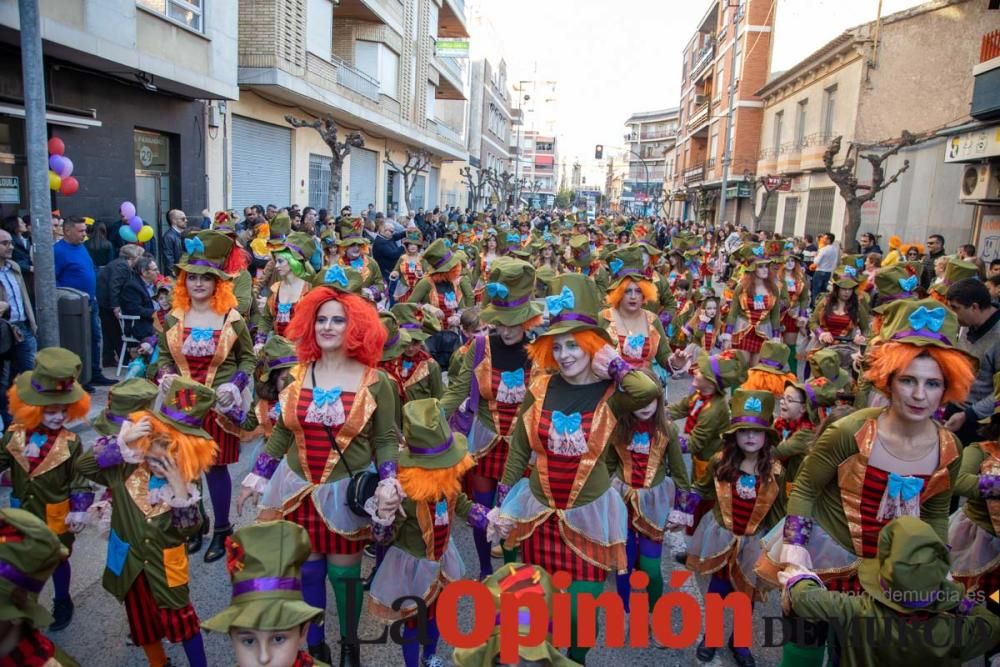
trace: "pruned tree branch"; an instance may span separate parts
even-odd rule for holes
[[[431,157],[428,152],[420,150],[416,151],[406,150],[406,162],[399,166],[392,158],[390,151],[386,148],[384,156],[384,163],[403,175],[404,199],[408,212],[412,212],[412,190],[418,175],[425,172],[431,163]]]
[[[364,139],[360,133],[354,132],[347,134],[344,141],[338,141],[337,137],[338,131],[333,117],[329,115],[322,119],[307,120],[297,118],[291,115],[285,115],[284,120],[295,128],[311,128],[317,131],[331,151],[329,188],[327,202],[327,209],[331,215],[335,214],[336,200],[340,192],[342,180],[343,162],[350,153],[352,148],[360,148],[364,146]]]

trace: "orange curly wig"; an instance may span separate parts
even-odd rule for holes
[[[160,419],[150,411],[145,410],[131,413],[128,418],[131,422],[136,423],[144,417],[149,417],[152,433],[132,444],[132,448],[144,453],[148,451],[154,441],[167,443],[167,451],[173,458],[185,482],[191,482],[199,478],[216,461],[218,446],[214,440],[183,433]]]
[[[46,407],[65,407],[67,414],[67,422],[86,418],[91,406],[91,396],[85,393],[80,399],[73,403],[62,406],[36,406],[25,403],[17,394],[16,386],[12,385],[8,390],[7,394],[9,405],[9,409],[15,423],[30,431],[41,425]]]
[[[230,311],[237,308],[238,302],[235,295],[232,281],[226,281],[216,278],[214,291],[211,302],[212,311],[220,315],[224,315]],[[173,307],[188,311],[191,306],[191,299],[186,287],[186,279],[187,275],[185,271],[179,269],[175,282],[172,300]]]
[[[460,279],[463,268],[462,264],[460,263],[447,272],[431,273],[427,274],[433,282],[439,283],[446,282],[454,283],[456,281]]]
[[[328,287],[322,286],[310,290],[296,305],[285,335],[290,340],[296,341],[296,351],[300,363],[307,364],[317,360],[322,355],[315,338],[315,322],[319,308],[330,300],[338,301],[344,309],[347,322],[343,345],[346,355],[370,367],[376,367],[380,361],[387,334],[373,305],[357,295],[340,292]]]
[[[624,280],[615,288],[609,291],[606,297],[607,304],[614,308],[617,308],[624,296],[626,290],[631,282],[638,285],[642,292],[645,302],[654,302],[658,301],[658,291],[655,285],[650,281],[645,279],[637,280],[631,278]]]
[[[527,350],[528,354],[536,368],[548,370],[558,370],[558,365],[554,358],[553,349],[555,336],[542,336],[528,346]],[[573,332],[572,334],[578,345],[592,356],[609,343],[592,329]]]
[[[780,374],[773,373],[761,370],[749,369],[747,380],[741,385],[741,389],[766,391],[771,393],[778,397],[782,396],[787,382],[797,382],[796,376],[790,373]]]
[[[456,496],[462,489],[462,483],[463,477],[467,471],[475,467],[475,462],[470,455],[466,454],[464,458],[452,467],[440,469],[429,469],[417,467],[402,467],[398,469],[397,477],[406,495],[415,502],[430,501],[438,500],[443,494],[450,499]]]
[[[945,390],[941,403],[963,402],[966,398],[975,378],[972,362],[963,354],[956,350],[929,346],[923,347],[900,342],[886,342],[871,349],[868,354],[868,369],[865,375],[872,383],[874,387],[887,396],[891,395],[891,384],[893,376],[907,367],[917,357],[927,355],[934,359],[940,367],[945,383]]]

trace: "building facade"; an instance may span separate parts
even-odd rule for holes
[[[531,207],[552,207],[560,185],[558,141],[556,136],[543,134],[536,131],[523,131],[520,149],[520,177],[525,179],[526,189],[521,198]]]
[[[626,120],[627,136],[626,152],[628,163],[627,176],[623,185],[621,201],[629,210],[654,213],[654,202],[662,196],[666,179],[672,173],[675,157],[674,148],[678,133],[679,107],[661,110],[635,113]]]
[[[502,59],[495,64],[486,58],[471,62],[470,128],[468,141],[469,155],[469,166],[473,169],[490,170],[494,173],[513,172],[514,165],[511,156],[511,133],[513,126],[513,118],[510,106],[511,98],[508,85],[506,64]],[[481,211],[488,202],[492,193],[484,191],[479,202],[468,202],[468,206]]]

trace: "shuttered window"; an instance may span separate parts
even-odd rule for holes
[[[816,238],[819,234],[831,231],[832,222],[835,188],[829,188],[816,188],[810,189],[806,216],[806,224],[804,234],[808,234]]]
[[[352,148],[349,158],[350,162],[350,204],[353,211],[366,211],[369,203],[376,203],[376,186],[378,155],[375,151],[359,148]]]
[[[291,180],[291,129],[234,115],[232,119],[233,140],[232,155],[232,207],[241,212],[246,206],[257,204],[265,206],[272,203],[281,208],[292,203],[290,194]]]
[[[758,225],[758,231],[774,231],[775,229],[776,218],[778,198],[776,194],[772,194],[768,201]]]
[[[785,202],[785,206],[783,215],[782,232],[783,236],[790,236],[794,234],[794,229],[799,201],[799,197],[788,197]]]

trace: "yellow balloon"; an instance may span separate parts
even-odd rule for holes
[[[149,225],[144,225],[137,234],[137,238],[139,242],[143,243],[147,242],[152,239],[153,235],[153,230]]]
[[[54,191],[58,191],[61,187],[62,181],[61,177],[53,171],[49,171],[49,185],[50,189]]]

